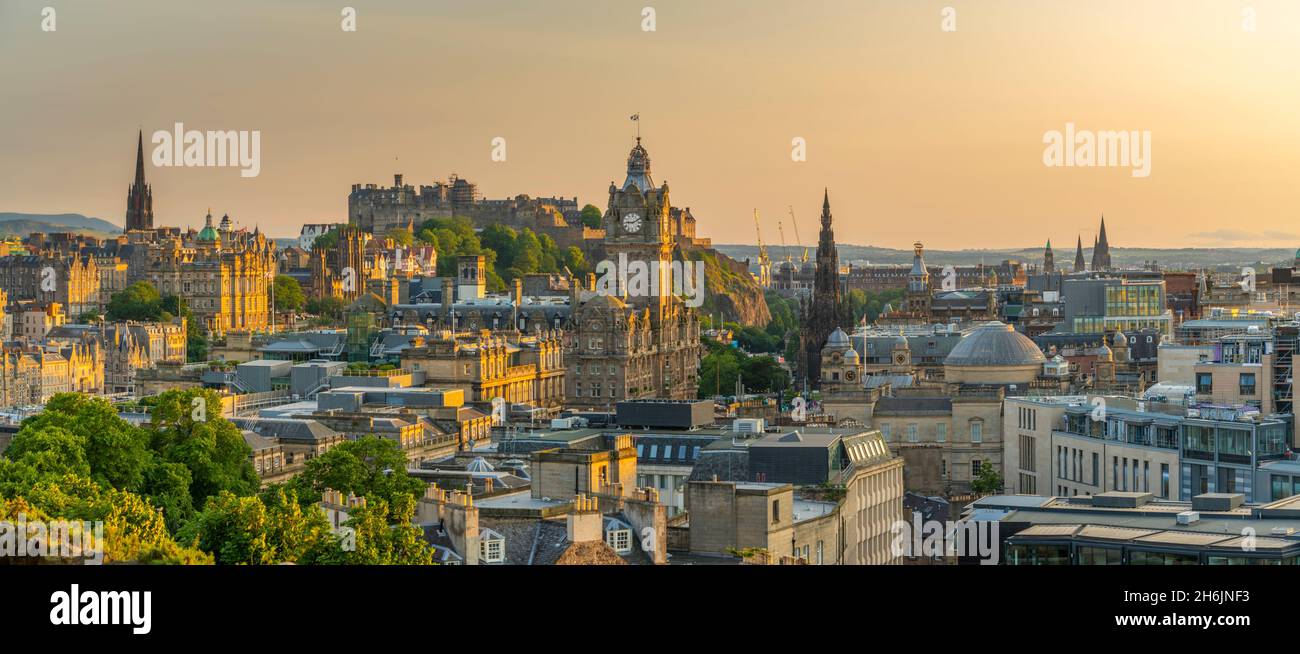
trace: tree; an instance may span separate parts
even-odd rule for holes
[[[139,281],[112,295],[107,307],[107,318],[112,321],[124,321],[128,320],[143,321],[158,321],[161,317],[162,311],[161,298],[157,290],[148,281]]]
[[[364,565],[433,565],[433,550],[424,539],[421,529],[412,523],[415,511],[415,498],[409,494],[398,498],[392,504],[382,499],[375,500],[367,497],[366,506],[349,509],[350,518],[345,525],[354,530],[355,546],[351,551],[344,551],[340,548],[319,548],[308,555],[307,562],[329,564]]]
[[[252,452],[243,439],[241,431],[221,416],[221,397],[214,391],[207,389],[170,390],[160,395],[152,412],[151,431],[151,447],[163,460],[183,464],[191,471],[190,495],[194,506],[202,506],[207,499],[225,490],[241,495],[250,495],[258,490],[259,482],[250,460]]]
[[[1003,491],[1004,482],[1002,475],[987,461],[983,461],[980,466],[977,477],[971,481],[971,489],[973,493],[981,495],[996,493]]]
[[[152,463],[152,454],[148,448],[147,435],[140,429],[121,419],[107,400],[78,393],[62,393],[56,395],[47,403],[43,412],[25,420],[5,456],[16,459],[29,452],[55,450],[50,456],[72,463],[79,457],[65,450],[73,443],[63,436],[72,437],[83,452],[89,477],[96,482],[112,488],[136,491],[143,488],[145,471]]]
[[[208,500],[203,510],[186,526],[181,535],[182,540],[195,542],[199,548],[212,554],[218,564],[270,564],[301,561],[311,552],[317,557],[324,557],[322,550],[338,549],[337,542],[323,513],[314,507],[303,508],[292,491],[278,488],[265,496],[239,497],[225,490]]]
[[[339,228],[335,228],[317,237],[314,240],[311,247],[312,250],[323,248],[324,249],[331,249],[337,246],[339,235]]]
[[[307,462],[303,471],[289,482],[300,501],[311,502],[318,500],[326,488],[366,497],[370,500],[383,499],[395,506],[404,495],[413,497],[421,495],[426,484],[406,473],[407,456],[395,441],[369,435],[356,440],[344,442]]]
[[[570,246],[565,250],[564,265],[575,275],[579,275],[587,272],[587,263],[584,254],[581,249],[576,246]]]
[[[700,397],[711,397],[719,395],[729,395],[734,392],[736,381],[740,375],[739,352],[730,347],[718,347],[702,359],[699,370],[698,393]]]
[[[580,214],[583,225],[589,228],[596,229],[601,228],[603,213],[599,208],[591,204],[587,204],[582,209]]]
[[[393,240],[397,245],[407,247],[411,246],[414,241],[412,232],[408,231],[404,228],[394,228],[386,232],[385,236]]]
[[[305,310],[309,313],[329,318],[338,319],[342,318],[346,305],[342,299],[332,296],[328,296],[323,298],[313,298],[307,301],[305,305]]]
[[[301,310],[306,304],[305,296],[298,281],[292,277],[284,275],[277,275],[274,280],[275,310],[294,311]]]

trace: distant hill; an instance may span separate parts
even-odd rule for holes
[[[34,232],[48,233],[53,232],[75,232],[100,236],[121,234],[122,227],[101,219],[73,213],[57,214],[39,214],[8,212],[0,212],[0,234],[24,236]]]
[[[1295,247],[1275,248],[1123,248],[1111,246],[1112,263],[1118,266],[1138,266],[1153,259],[1164,269],[1237,266],[1290,264],[1296,253]],[[1041,265],[1043,248],[1007,248],[1009,249],[925,250],[926,263],[933,265],[970,265],[982,263],[993,265],[1008,259]],[[914,253],[910,250],[843,244],[837,246],[841,264],[866,261],[872,264],[910,264]],[[712,247],[739,261],[756,258],[758,249],[755,245],[715,243]],[[768,245],[769,255],[774,262],[784,260],[787,254],[797,261],[802,251],[794,246],[783,247]],[[1054,247],[1056,266],[1069,268],[1074,260],[1075,249],[1072,243],[1068,248]],[[1084,248],[1085,260],[1091,261],[1092,248]],[[810,258],[815,256],[815,245],[808,248]]]

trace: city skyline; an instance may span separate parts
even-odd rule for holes
[[[793,208],[805,246],[815,231],[821,188],[829,186],[841,219],[839,242],[904,249],[917,239],[936,249],[1028,247],[1090,235],[1103,212],[1122,247],[1231,247],[1300,242],[1285,213],[1300,197],[1285,175],[1299,166],[1297,137],[1283,127],[1300,91],[1275,82],[1294,76],[1300,7],[1255,2],[1255,31],[1244,30],[1242,8],[1214,3],[1096,3],[1086,8],[994,2],[955,8],[955,32],[942,31],[944,2],[867,6],[844,2],[822,15],[772,2],[740,18],[730,3],[655,2],[655,31],[643,31],[642,3],[548,3],[545,7],[424,5],[357,6],[357,32],[342,32],[338,10],[297,1],[270,8],[244,2],[210,9],[197,45],[185,10],[153,2],[112,8],[75,4],[60,8],[57,32],[40,31],[41,3],[17,2],[0,9],[3,49],[30,53],[21,66],[1,66],[11,94],[0,119],[21,127],[2,134],[4,212],[79,213],[122,224],[136,129],[150,135],[179,123],[198,130],[259,130],[263,137],[261,174],[248,178],[229,168],[148,167],[159,224],[198,227],[207,208],[280,238],[294,235],[301,224],[345,220],[347,191],[353,183],[387,185],[396,172],[415,185],[457,174],[475,182],[486,197],[561,195],[601,207],[638,123],[660,179],[671,183],[675,202],[700,218],[700,235],[722,243],[753,243],[753,209],[758,208],[765,242],[795,241],[787,207]],[[1136,177],[1126,168],[1044,166],[1046,133],[1079,130],[1150,132],[1149,177]],[[793,138],[805,139],[807,161],[791,161]],[[506,161],[491,160],[497,137],[505,139]]]

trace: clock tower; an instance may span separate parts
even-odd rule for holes
[[[603,259],[597,267],[597,275],[610,274],[608,263],[617,266],[614,284],[598,283],[583,289],[575,278],[565,348],[566,406],[610,410],[620,401],[644,399],[688,400],[697,397],[699,363],[701,358],[700,327],[697,312],[674,293],[672,266],[675,245],[671,230],[668,184],[656,186],[651,179],[650,158],[638,139],[627,158],[627,177],[621,186],[610,184],[608,205],[603,220],[605,231]]]
[[[666,182],[656,188],[651,176],[651,163],[649,155],[638,138],[628,156],[626,178],[620,187],[611,182],[609,189],[609,201],[603,223],[606,233],[604,244],[607,257],[620,268],[629,267],[628,274],[636,274],[643,264],[649,277],[657,279],[659,291],[653,296],[620,287],[617,294],[635,306],[662,305],[665,298],[673,296],[671,267],[673,243],[671,232],[669,188]]]

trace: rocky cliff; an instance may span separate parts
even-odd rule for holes
[[[705,290],[704,302],[698,311],[710,315],[721,315],[724,321],[733,321],[745,326],[765,327],[771,318],[762,290],[750,274],[745,264],[737,261],[711,248],[687,246],[680,249],[680,254],[684,259],[703,263],[705,267]]]

